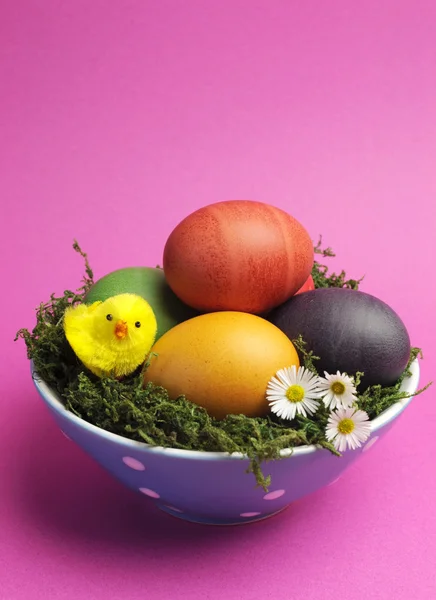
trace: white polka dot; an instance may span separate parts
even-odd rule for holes
[[[166,508],[174,512],[181,513],[183,513],[184,512],[180,509],[170,505],[165,505],[165,509]]]
[[[72,441],[70,437],[63,431],[61,429],[61,432],[67,440]]]
[[[151,498],[158,499],[160,498],[160,495],[156,492],[150,489],[141,487],[140,489],[139,487],[139,491],[145,495]]]
[[[145,466],[138,460],[132,457],[126,456],[122,458],[122,459],[125,465],[134,470],[140,471],[144,471],[145,470]]]
[[[245,512],[240,514],[240,516],[244,518],[249,518],[258,516],[262,513],[258,512]]]
[[[366,452],[367,451],[376,443],[379,438],[378,436],[373,436],[364,447],[362,451],[362,452]]]
[[[329,486],[333,485],[339,481],[340,477],[337,477],[337,478],[333,480],[333,481],[328,484],[328,486]]]
[[[278,498],[279,498],[285,494],[285,490],[281,489],[271,492],[267,493],[263,498],[265,500],[274,500]]]

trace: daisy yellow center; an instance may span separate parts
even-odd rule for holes
[[[331,386],[331,391],[336,395],[343,395],[346,390],[345,384],[340,381],[335,381]]]
[[[286,392],[286,396],[289,401],[293,403],[297,403],[302,401],[304,397],[305,393],[304,389],[302,386],[294,384],[289,387]]]
[[[339,432],[342,434],[348,434],[352,433],[355,428],[355,425],[352,419],[348,418],[345,418],[340,421],[337,427]]]

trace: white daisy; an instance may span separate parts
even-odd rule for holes
[[[318,377],[303,367],[296,368],[294,364],[293,366],[279,370],[268,384],[266,394],[267,399],[270,404],[271,411],[281,418],[293,420],[297,414],[305,416],[315,413],[319,404],[320,393],[318,387]]]
[[[324,403],[327,408],[335,409],[342,407],[344,408],[352,406],[357,400],[356,391],[354,384],[354,380],[344,373],[337,372],[334,376],[325,372],[325,378],[320,378],[319,385],[320,390],[322,393]]]
[[[348,447],[354,450],[367,440],[371,432],[371,426],[368,415],[365,411],[351,407],[339,408],[330,414],[326,429],[326,437],[328,441],[332,441],[335,448],[340,452],[344,451]]]

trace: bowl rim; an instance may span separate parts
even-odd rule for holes
[[[218,459],[223,460],[248,459],[247,455],[237,452],[233,453],[178,449],[169,447],[155,446],[142,442],[133,440],[110,432],[88,422],[66,409],[58,393],[45,382],[38,374],[31,360],[31,374],[34,385],[44,401],[52,411],[63,416],[68,421],[80,428],[105,439],[136,451],[140,450],[159,454],[164,453],[175,458],[202,460]],[[418,388],[420,376],[420,367],[417,357],[410,365],[410,376],[404,379],[400,390],[406,392],[411,395],[398,401],[384,411],[377,417],[371,421],[371,435],[399,416],[413,398]],[[279,457],[291,457],[311,454],[324,449],[314,445],[306,445],[293,448],[282,449]]]

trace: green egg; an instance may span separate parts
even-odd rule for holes
[[[198,315],[198,312],[184,304],[172,291],[167,283],[162,269],[150,267],[129,267],[114,271],[97,280],[88,292],[85,298],[85,303],[90,304],[96,301],[103,301],[112,296],[124,293],[132,293],[143,297],[151,306],[155,314],[158,326],[156,340],[160,338],[163,334],[178,324]]]

